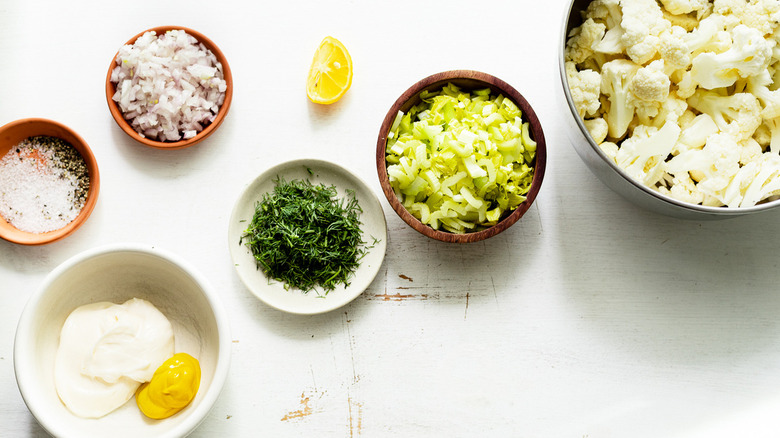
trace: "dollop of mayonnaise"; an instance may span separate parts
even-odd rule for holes
[[[146,300],[134,298],[122,304],[99,302],[78,307],[67,318],[62,329],[54,366],[55,387],[60,398],[68,409],[77,416],[88,418],[99,418],[115,410],[127,402],[142,383],[150,381],[158,367],[174,354],[174,338],[172,326],[168,320],[156,307]]]

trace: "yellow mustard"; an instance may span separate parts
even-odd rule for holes
[[[172,357],[165,361],[155,372],[150,382],[145,383],[140,386],[136,393],[136,401],[141,411],[148,417],[155,419],[162,419],[170,417],[188,405],[194,398],[199,388],[201,372],[198,360],[186,353],[177,353]]]

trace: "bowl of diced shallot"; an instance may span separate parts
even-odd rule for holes
[[[222,123],[229,110],[233,93],[233,83],[231,71],[225,56],[215,43],[200,32],[181,26],[160,26],[143,31],[132,38],[120,48],[112,60],[106,79],[106,96],[109,109],[118,126],[133,139],[145,145],[160,149],[179,149],[191,146],[209,137]]]

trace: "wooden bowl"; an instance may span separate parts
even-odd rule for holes
[[[158,36],[170,30],[182,30],[194,37],[215,55],[217,59],[222,65],[224,78],[227,85],[224,102],[220,107],[217,116],[213,122],[192,138],[173,142],[153,140],[142,136],[136,131],[124,117],[122,112],[118,105],[112,98],[116,91],[116,86],[110,81],[112,72],[117,65],[116,61],[119,51],[114,55],[106,79],[106,96],[109,109],[115,121],[124,132],[137,141],[148,146],[160,149],[179,149],[191,146],[203,140],[209,136],[220,126],[228,112],[232,101],[233,91],[233,80],[231,71],[226,58],[221,50],[209,39],[204,35],[194,30],[180,26],[159,26],[141,32],[129,40],[126,45],[132,44],[147,31],[155,31]]]
[[[532,204],[538,193],[545,173],[546,157],[546,143],[541,125],[531,106],[517,90],[502,80],[486,73],[469,70],[453,70],[439,73],[426,77],[405,91],[395,102],[387,113],[381,126],[377,142],[376,156],[377,170],[380,183],[387,200],[401,219],[417,231],[428,237],[445,242],[466,243],[480,241],[499,234],[519,220]],[[399,111],[406,113],[409,109],[420,102],[420,93],[424,91],[434,91],[443,87],[450,82],[465,91],[488,88],[495,94],[502,94],[510,99],[521,109],[523,121],[529,122],[532,139],[537,142],[536,156],[533,163],[534,173],[531,186],[525,201],[505,216],[495,225],[482,230],[463,234],[457,234],[435,229],[423,223],[412,215],[401,203],[392,189],[387,173],[386,152],[388,133]]]
[[[90,185],[85,203],[79,215],[67,225],[57,230],[41,233],[32,233],[19,230],[10,224],[0,216],[0,237],[11,242],[26,245],[40,245],[56,241],[69,235],[82,225],[90,215],[97,201],[100,184],[99,172],[96,160],[86,141],[74,131],[59,122],[40,118],[28,118],[15,121],[0,127],[0,157],[4,156],[12,148],[25,139],[32,136],[47,136],[59,138],[71,144],[81,155],[87,167]]]

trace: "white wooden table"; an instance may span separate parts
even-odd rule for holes
[[[16,324],[26,301],[49,271],[78,252],[111,242],[147,242],[186,257],[216,285],[231,316],[233,353],[229,378],[215,408],[193,436],[474,437],[777,437],[780,423],[780,295],[778,291],[780,212],[708,223],[680,221],[636,209],[603,186],[578,159],[564,132],[566,112],[560,92],[556,54],[565,1],[535,2],[521,0],[488,2],[399,0],[391,2],[329,1],[262,2],[144,1],[137,2],[0,0],[0,125],[24,117],[47,117],[67,124],[87,139],[99,162],[102,182],[98,204],[86,225],[65,240],[36,248],[0,241],[0,437],[46,436],[24,405],[13,376],[13,343]],[[245,184],[269,166],[294,158],[328,158],[356,172],[380,195],[373,154],[380,123],[391,103],[413,82],[435,72],[460,68],[480,70],[496,75],[518,88],[535,108],[545,130],[549,151],[548,173],[536,202],[520,222],[489,242],[459,246],[431,241],[405,226],[382,198],[389,229],[387,257],[376,280],[358,299],[340,310],[311,318],[285,314],[261,304],[238,280],[228,252],[227,223],[234,202]],[[132,141],[113,123],[102,91],[107,70],[117,48],[140,30],[168,24],[190,27],[210,37],[226,53],[235,78],[235,97],[226,121],[211,138],[191,148],[177,151],[155,151]],[[325,35],[337,36],[349,49],[356,67],[353,86],[341,102],[325,108],[308,103],[303,85],[314,50]]]

